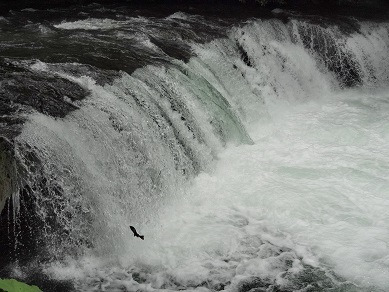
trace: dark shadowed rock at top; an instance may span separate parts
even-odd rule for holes
[[[16,10],[26,8],[30,8],[45,9],[66,7],[96,3],[107,5],[117,4],[135,7],[140,7],[145,9],[158,7],[161,10],[177,10],[177,6],[182,10],[196,9],[206,11],[222,12],[232,9],[231,13],[242,13],[242,10],[251,13],[263,10],[263,7],[273,8],[280,7],[291,8],[301,10],[305,10],[320,9],[321,13],[325,9],[329,9],[329,12],[334,13],[333,9],[338,8],[358,9],[362,8],[367,9],[373,9],[373,11],[359,11],[362,13],[381,13],[389,7],[388,1],[382,0],[259,0],[210,0],[206,1],[198,0],[105,0],[53,0],[49,1],[41,0],[21,0],[17,1],[11,0],[3,0],[0,4],[0,14],[4,14],[11,10]]]

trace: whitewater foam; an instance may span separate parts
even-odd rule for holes
[[[162,212],[158,223],[144,226],[145,242],[133,239],[129,231],[118,263],[111,264],[89,257],[70,267],[53,266],[50,273],[74,277],[80,268],[84,273],[79,277],[79,290],[100,289],[114,290],[125,286],[129,291],[177,290],[190,290],[196,288],[203,291],[217,290],[242,291],[248,287],[267,289],[273,287],[283,290],[292,289],[293,291],[315,287],[319,289],[344,289],[348,291],[386,291],[389,287],[389,251],[386,244],[389,240],[387,209],[389,205],[389,198],[385,195],[389,189],[388,130],[388,95],[384,93],[372,94],[350,91],[325,102],[313,102],[297,106],[277,117],[272,117],[252,134],[256,143],[252,145],[230,147],[221,153],[214,171],[198,175],[185,193],[177,194]]]
[[[128,23],[128,21],[121,21],[109,19],[100,19],[91,18],[84,20],[80,20],[72,22],[67,22],[65,21],[55,25],[53,26],[60,29],[71,30],[79,29],[86,30],[109,30],[122,27],[124,25]]]

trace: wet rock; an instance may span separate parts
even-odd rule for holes
[[[264,283],[260,278],[256,277],[250,277],[240,282],[238,286],[238,291],[241,292],[265,292],[269,284]]]
[[[76,84],[63,78],[44,72],[35,72],[21,66],[19,67],[13,65],[6,62],[0,62],[0,72],[2,76],[2,80],[0,84],[0,102],[9,105],[21,106],[26,109],[32,108],[42,113],[57,117],[63,117],[69,112],[78,108],[70,101],[79,100],[85,97],[87,92]],[[8,114],[13,110],[10,108]]]
[[[10,147],[10,146],[6,140],[0,138],[0,214],[4,206],[7,198],[17,191],[16,165],[12,157],[12,153]]]

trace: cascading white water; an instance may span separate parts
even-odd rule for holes
[[[80,108],[61,120],[38,114],[31,114],[22,134],[17,138],[21,149],[26,143],[36,151],[45,175],[61,188],[61,207],[56,206],[58,220],[76,241],[87,240],[91,246],[84,248],[82,257],[52,263],[46,271],[54,277],[75,279],[79,290],[174,290],[181,289],[247,291],[254,288],[310,291],[341,289],[352,291],[389,290],[389,218],[385,211],[389,205],[389,140],[388,92],[371,87],[386,87],[388,82],[389,50],[388,24],[361,23],[360,32],[346,35],[333,26],[325,28],[297,20],[287,24],[274,20],[262,21],[256,20],[230,30],[228,39],[219,39],[204,45],[192,44],[195,55],[187,64],[178,61],[169,66],[148,66],[137,70],[131,75],[124,73],[111,84],[99,85],[89,77],[75,77],[55,66],[38,62],[31,69],[51,72],[70,79],[90,91],[90,96],[77,104]],[[145,242],[132,237],[128,227],[135,224],[145,235]],[[360,85],[354,89],[343,89],[347,81]],[[351,76],[338,77],[350,68],[356,72]],[[37,193],[38,203],[49,199]],[[318,51],[315,39],[325,48]],[[46,205],[40,210],[44,218]],[[71,25],[61,24],[69,30]],[[102,23],[94,29],[102,29]]]

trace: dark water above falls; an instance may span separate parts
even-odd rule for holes
[[[42,287],[43,291],[167,291],[186,290],[209,291],[389,291],[389,66],[389,22],[340,17],[331,18],[287,12],[277,17],[251,18],[218,17],[177,11],[166,15],[119,7],[94,5],[45,11],[30,9],[11,12],[0,19],[0,209],[4,204],[0,224],[0,277],[14,277]],[[129,225],[134,225],[145,238],[144,242],[132,235]]]

